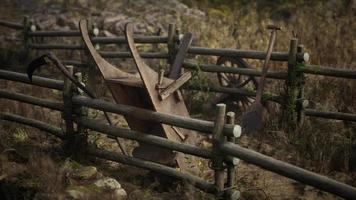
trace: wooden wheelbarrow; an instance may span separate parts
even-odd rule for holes
[[[159,74],[144,63],[137,50],[133,38],[133,29],[131,24],[127,24],[125,28],[125,34],[128,44],[130,50],[139,73],[135,75],[125,72],[115,67],[102,58],[91,43],[87,28],[87,21],[81,20],[79,24],[83,40],[89,52],[105,81],[117,104],[129,105],[152,110],[159,112],[179,115],[189,117],[189,113],[178,89],[190,78],[192,73],[188,72],[179,77],[171,73],[172,78],[178,77],[176,80],[163,77],[163,73]],[[176,153],[170,150],[142,143],[133,150],[133,156],[171,166],[178,166],[181,170],[188,171],[195,171],[195,163],[192,157],[181,153]],[[193,131],[159,123],[144,121],[128,116],[124,116],[130,128],[134,130],[166,138],[175,141],[194,145],[196,142],[196,132]],[[182,56],[186,51],[187,47],[181,51]],[[189,46],[191,38],[185,46]]]

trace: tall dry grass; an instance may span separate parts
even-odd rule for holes
[[[306,51],[312,55],[309,63],[319,65],[340,68],[356,69],[355,52],[355,32],[356,28],[355,17],[355,1],[259,1],[248,3],[244,1],[236,1],[232,3],[228,1],[197,1],[185,2],[194,7],[205,9],[207,14],[205,21],[188,21],[183,25],[183,30],[192,32],[201,46],[261,50],[266,50],[269,34],[265,27],[269,24],[278,24],[284,29],[277,34],[276,51],[288,51],[289,41],[295,34],[304,47]],[[331,169],[345,170],[354,169],[355,156],[356,152],[355,125],[351,123],[345,123],[335,120],[318,119],[306,117],[296,135],[289,135],[289,142],[298,150],[300,157],[296,160],[300,165],[309,166],[319,171],[327,171]],[[310,107],[318,110],[339,112],[356,113],[356,80],[339,79],[320,76],[307,75],[305,87],[305,96],[311,102]],[[283,81],[269,81],[267,86],[268,90],[277,93],[283,92]],[[276,121],[276,113],[269,114],[267,131],[279,131]],[[271,70],[286,71],[286,65],[279,62],[272,62]],[[261,62],[248,60],[252,67],[260,68]],[[207,61],[215,62],[214,58]]]

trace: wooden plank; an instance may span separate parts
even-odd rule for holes
[[[143,121],[147,121],[159,123],[162,123],[173,126],[178,127],[200,131],[200,133],[211,134],[214,126],[213,122],[182,116],[166,113],[157,112],[150,110],[132,106],[131,105],[117,104],[108,102],[103,100],[95,99],[91,99],[86,97],[80,96],[75,96],[73,99],[73,104],[81,106],[86,106],[91,108],[123,115],[126,117],[132,116]],[[226,124],[223,129],[224,135],[229,136],[239,135],[238,128],[234,125],[228,125]]]
[[[170,72],[168,77],[172,79],[177,79],[179,76],[181,72],[182,65],[185,57],[192,42],[193,36],[191,33],[186,33],[183,38],[173,63],[170,69]]]
[[[133,28],[131,24],[127,24],[125,28],[125,35],[137,68],[140,74],[142,80],[154,109],[156,111],[166,113],[171,113],[183,116],[189,117],[189,114],[185,105],[184,101],[179,101],[173,96],[169,96],[164,102],[160,100],[157,94],[156,85],[156,80],[158,80],[158,74],[148,66],[146,65],[138,53],[137,49],[133,40]],[[196,140],[196,132],[189,130],[180,130],[185,136],[186,140],[182,141],[171,126],[161,124],[160,126],[162,127],[167,138],[174,141],[180,141],[189,144],[195,144]],[[180,167],[184,170],[194,170],[194,161],[190,158],[179,153],[177,156],[177,162]],[[164,78],[163,82],[168,84],[172,82],[172,79]]]
[[[159,91],[159,96],[160,100],[164,100],[179,89],[181,87],[188,81],[192,78],[192,76],[191,72],[186,72],[176,80],[170,84],[160,92]]]
[[[116,102],[120,104],[133,106],[141,108],[154,109],[144,87],[134,87],[126,84],[122,84],[117,81],[118,79],[129,79],[135,82],[142,82],[141,78],[137,75],[127,73],[113,66],[104,59],[95,49],[92,43],[91,43],[87,28],[87,23],[85,20],[81,20],[79,24],[83,40],[90,54],[103,77]],[[149,160],[153,160],[162,164],[169,165],[173,165],[175,155],[172,151],[154,146],[145,144],[140,144],[140,146],[134,149],[133,154],[135,156]],[[153,134],[157,136],[165,137],[165,133],[161,124],[148,122],[131,115],[126,115],[125,118],[130,128],[137,131]],[[116,81],[108,81],[116,79]],[[157,80],[157,77],[152,80]]]

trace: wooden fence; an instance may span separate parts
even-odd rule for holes
[[[356,199],[356,189],[352,187],[320,175],[241,147],[231,142],[241,134],[239,126],[233,124],[233,113],[225,114],[225,105],[219,104],[215,122],[193,119],[164,113],[160,113],[125,105],[115,104],[101,100],[87,98],[79,95],[69,81],[55,80],[43,77],[34,76],[31,83],[25,74],[0,69],[0,78],[63,91],[63,102],[56,102],[0,89],[0,97],[40,106],[59,111],[63,113],[63,120],[67,123],[64,131],[59,128],[39,121],[8,113],[1,113],[1,119],[20,123],[31,126],[52,134],[64,140],[66,144],[73,148],[80,148],[81,152],[98,157],[151,170],[186,181],[207,192],[214,193],[217,197],[236,198],[237,193],[233,184],[234,170],[237,158],[292,179],[296,180],[342,197],[352,199]],[[265,94],[263,99],[279,103],[285,107],[286,121],[290,129],[296,126],[300,117],[304,113],[305,115],[345,120],[356,121],[356,114],[322,112],[303,108],[303,84],[301,84],[304,74],[313,74],[346,78],[356,79],[356,72],[352,70],[345,70],[308,65],[303,63],[309,57],[303,51],[302,45],[298,45],[298,39],[291,39],[289,52],[273,52],[271,59],[277,61],[288,62],[288,70],[284,72],[268,72],[267,77],[285,81],[286,89],[285,94],[275,95]],[[94,130],[115,137],[127,138],[208,159],[213,163],[216,176],[214,183],[207,182],[186,172],[181,172],[160,164],[111,152],[101,149],[85,146],[86,129]],[[142,133],[130,130],[98,123],[97,121],[88,118],[83,111],[87,107],[113,113],[171,125],[198,131],[205,134],[212,134],[213,140],[213,149],[205,149],[175,142],[162,138],[146,134],[142,138]],[[24,31],[25,46],[30,49],[60,49],[83,50],[83,45],[45,44],[34,43],[36,37],[79,37],[79,31],[36,31],[26,18],[23,24],[13,23],[0,20],[0,25]],[[175,52],[178,46],[179,38],[172,24],[168,36],[146,36],[134,37],[136,43],[162,43],[167,44],[168,52],[141,52],[141,56],[145,58],[167,59],[169,63],[174,60]],[[262,51],[249,51],[229,49],[216,49],[200,47],[192,47],[188,50],[188,54],[201,55],[264,59],[266,54]],[[253,76],[261,76],[261,71],[253,69],[233,68],[216,65],[184,62],[183,67],[193,70],[200,70],[206,72],[220,72]],[[236,94],[248,96],[254,96],[256,92],[238,88],[233,88],[218,86],[208,86],[208,88],[200,88],[187,84],[186,89],[203,90],[214,92]],[[106,38],[92,35],[93,42],[100,44],[108,44],[127,43],[123,37]],[[131,58],[130,52],[100,52],[105,58]],[[63,61],[68,64],[80,67],[87,67],[88,63],[75,60]],[[227,183],[224,187],[223,173],[225,164],[228,170]],[[76,131],[74,127],[75,122],[78,126]],[[73,110],[74,104],[78,109]]]
[[[349,113],[320,111],[308,108],[308,101],[304,94],[304,85],[305,75],[311,74],[350,79],[356,79],[356,70],[352,70],[311,65],[305,63],[309,58],[309,54],[304,52],[303,45],[298,42],[298,39],[294,38],[290,40],[290,47],[288,52],[272,52],[271,60],[279,61],[288,63],[288,69],[284,72],[268,72],[267,78],[285,81],[283,87],[286,89],[280,94],[271,94],[267,92],[263,95],[263,101],[271,101],[280,104],[283,108],[283,121],[290,131],[294,130],[302,120],[303,116],[318,117],[341,120],[352,121],[356,121],[356,114]],[[0,25],[15,29],[22,30],[24,35],[24,40],[26,48],[40,50],[85,50],[82,44],[77,45],[69,44],[49,44],[39,43],[37,38],[60,37],[70,37],[74,41],[80,38],[80,34],[79,30],[64,31],[36,31],[36,24],[31,24],[29,18],[24,18],[23,23],[16,23],[0,20]],[[142,57],[148,59],[166,59],[169,63],[173,62],[179,43],[179,32],[170,23],[168,36],[138,36],[134,37],[135,43],[156,44],[166,44],[168,51],[162,52],[141,52]],[[266,52],[262,51],[208,48],[192,46],[188,50],[188,54],[195,55],[233,57],[264,60]],[[197,70],[210,73],[225,73],[257,77],[261,75],[261,71],[253,68],[237,68],[229,67],[213,64],[205,64],[194,62],[184,62],[183,67],[190,70]],[[256,96],[256,92],[242,88],[227,87],[212,85],[198,86],[187,83],[184,89],[205,91],[252,97]],[[102,37],[92,34],[92,42],[97,45],[118,44],[122,44],[126,43],[126,39],[122,36],[116,37]],[[127,52],[100,51],[101,55],[105,58],[109,59],[116,58],[130,58],[131,54]],[[64,64],[71,65],[82,68],[88,67],[90,63],[77,60],[63,60]],[[92,30],[97,28],[93,27]]]
[[[93,99],[76,94],[78,90],[72,86],[70,80],[55,80],[37,76],[33,76],[33,83],[29,82],[26,74],[3,70],[0,70],[0,79],[20,82],[48,88],[63,91],[63,102],[49,100],[14,92],[10,92],[3,89],[0,90],[0,97],[47,108],[64,113],[62,117],[66,124],[66,129],[62,129],[40,121],[9,113],[0,112],[0,119],[30,126],[51,134],[65,141],[66,149],[71,149],[72,153],[85,153],[96,157],[142,168],[150,170],[186,181],[206,192],[213,193],[219,198],[223,196],[227,199],[235,199],[237,194],[234,183],[234,173],[237,163],[237,158],[281,175],[345,198],[356,199],[356,188],[336,181],[321,175],[317,174],[239,146],[232,141],[239,137],[241,133],[241,128],[233,123],[234,114],[230,111],[226,116],[227,120],[225,120],[225,104],[219,104],[215,122],[184,117],[165,113],[161,113],[131,106],[112,103],[103,100]],[[181,171],[156,163],[89,146],[85,140],[87,133],[86,129],[97,131],[112,137],[119,137],[153,145],[211,160],[214,166],[223,166],[213,168],[215,174],[219,174],[213,183],[208,182],[189,173]],[[156,122],[198,131],[202,134],[213,135],[212,149],[199,147],[176,142],[163,138],[115,126],[103,124],[93,119],[89,119],[82,110],[86,108],[90,108],[149,121]],[[225,166],[228,170],[227,180],[224,180]],[[77,130],[73,129],[73,123],[77,123]],[[225,181],[229,184],[224,186]],[[69,95],[71,92],[74,96]],[[68,90],[65,88],[73,88]]]

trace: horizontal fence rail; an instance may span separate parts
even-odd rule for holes
[[[297,71],[303,73],[310,74],[327,76],[344,78],[351,79],[356,79],[356,70],[348,69],[344,69],[328,67],[323,66],[311,65],[304,65],[302,66],[298,66]]]
[[[195,70],[200,70],[206,72],[226,73],[237,74],[252,76],[261,76],[262,72],[259,70],[247,68],[242,68],[228,67],[219,65],[207,64],[201,64],[186,62],[184,62],[183,65],[184,68]],[[285,72],[273,72],[269,71],[268,73],[267,71],[267,78],[281,79],[285,80],[287,77],[287,73]]]
[[[281,175],[298,181],[304,183],[339,196],[349,199],[356,199],[356,188],[350,186],[321,175],[315,173],[298,167],[272,158],[251,150],[243,148],[237,145],[228,142],[223,144],[222,144],[221,148],[223,152],[230,155],[238,158],[247,162],[258,166]]]
[[[87,63],[81,62],[83,61],[71,60],[62,60],[62,63],[65,65],[70,65],[78,67],[80,67],[84,68],[89,66],[89,64]]]
[[[10,28],[19,30],[23,30],[23,24],[12,22],[7,21],[3,20],[0,19],[0,26],[2,26]]]
[[[216,193],[216,188],[214,184],[209,183],[202,179],[185,172],[182,172],[164,165],[141,159],[127,156],[104,150],[93,148],[88,148],[86,152],[90,155],[109,160],[142,168],[173,177],[181,180],[186,181],[200,189],[206,192],[212,193]],[[170,147],[174,149],[179,150],[190,152],[192,148],[190,145],[186,145],[180,144],[182,146],[178,146],[176,143],[160,137],[148,135],[146,134],[138,135],[139,133],[125,129],[103,125],[94,124],[90,123],[94,120],[88,120],[84,119],[80,121],[80,124],[87,125],[91,127],[100,127],[99,130],[103,130],[112,133],[113,136],[126,136],[130,139],[136,139],[143,142],[156,141],[150,144],[157,144],[161,146]],[[66,137],[60,128],[55,127],[34,119],[26,118],[18,115],[7,113],[0,113],[0,119],[15,122],[34,127],[52,134],[62,139],[66,139]],[[195,151],[193,152],[203,152],[198,154],[198,156],[211,157],[210,152],[208,151],[201,150]],[[159,142],[164,142],[163,145]],[[101,127],[105,127],[104,129]],[[170,144],[164,143],[166,142]],[[188,146],[188,150],[186,149]]]
[[[227,154],[241,159],[245,161],[281,175],[315,187],[320,189],[345,198],[350,199],[356,198],[356,189],[350,186],[326,177],[278,160],[248,149],[243,148],[230,142],[226,142],[221,145],[221,150]],[[114,161],[139,167],[157,172],[190,182],[197,187],[207,192],[215,193],[216,189],[214,185],[206,182],[199,178],[191,175],[187,173],[181,172],[163,165],[140,159],[126,156],[104,150],[89,148],[86,150],[90,155]],[[44,130],[64,138],[62,131],[60,129],[35,120],[26,118],[16,115],[5,113],[0,113],[0,119],[11,121],[13,121],[24,124]],[[97,124],[92,125],[91,120],[88,121],[84,119],[81,123],[95,128]],[[121,135],[115,134],[116,128],[111,130],[106,128],[102,129],[98,131],[107,129],[106,132],[112,132],[114,136],[123,136]],[[131,132],[125,134],[130,137]],[[110,126],[104,125],[105,128]]]
[[[128,129],[121,128],[113,126],[106,125],[98,123],[96,120],[82,118],[73,120],[80,125],[93,130],[99,132],[107,134],[111,136],[117,137],[134,140],[145,143],[181,152],[204,158],[210,159],[213,155],[212,151],[207,149],[203,149],[198,147],[169,140],[165,138],[149,134],[142,133]]]
[[[32,83],[29,79],[27,75],[28,74],[21,73],[5,70],[0,70],[0,79],[1,79],[20,82],[33,85],[49,88],[51,89],[62,90],[64,85],[64,82],[61,80],[50,79],[48,78],[37,76],[32,76]]]
[[[189,182],[196,187],[206,192],[213,193],[217,192],[215,185],[207,182],[202,179],[184,172],[181,172],[175,169],[156,163],[144,160],[115,153],[104,150],[96,149],[92,148],[88,148],[87,153],[94,156],[105,159],[134,166],[149,170],[160,173],[166,175]]]
[[[48,108],[53,110],[62,111],[64,110],[64,107],[63,103],[39,98],[19,93],[6,91],[7,90],[0,89],[0,97],[3,98],[14,100],[26,103],[43,107]]]
[[[68,31],[39,31],[29,32],[28,31],[27,36],[32,37],[81,37],[81,34],[79,30],[70,30]],[[127,39],[123,36],[113,37],[105,37],[99,36],[97,37],[92,37],[91,40],[93,43],[106,44],[116,44],[127,43]],[[169,37],[165,36],[134,36],[134,42],[139,43],[167,43]]]
[[[140,52],[140,56],[143,58],[158,59],[166,59],[169,57],[168,53],[164,52]],[[131,52],[100,52],[100,56],[101,55],[105,58],[132,58]]]
[[[199,131],[206,133],[211,134],[214,126],[213,122],[202,120],[185,117],[166,113],[155,112],[150,110],[135,107],[127,105],[116,104],[107,102],[102,100],[95,99],[91,99],[86,97],[80,96],[74,96],[71,102],[75,105],[85,106],[91,108],[97,109],[103,111],[110,112],[126,116],[131,116],[141,120],[153,121],[166,124],[188,129]],[[239,137],[241,133],[241,127],[237,125],[228,125],[226,124],[223,131],[225,135]]]
[[[264,155],[259,153],[239,146],[229,142],[222,142],[219,147],[226,157],[235,157],[281,175],[301,182],[342,197],[350,199],[356,198],[356,189],[350,186],[331,179],[326,177]],[[149,110],[123,105],[110,103],[100,100],[95,100],[80,96],[76,96],[72,98],[72,104],[80,106],[84,106],[114,113],[133,116],[139,119],[155,121],[181,127],[210,133],[214,128],[214,123],[212,122],[194,119],[167,114],[154,112]],[[97,123],[92,120],[81,117],[74,119],[78,124],[85,127],[117,137],[121,137],[135,140],[179,151],[209,159],[215,156],[213,151],[206,149],[202,149],[190,145],[182,144],[158,137],[144,134],[130,130]],[[90,148],[86,151],[92,155],[102,158],[147,169],[175,177],[189,182],[201,189],[205,191],[215,193],[216,191],[216,186],[190,174],[178,171],[172,168],[152,162],[117,154],[103,150]],[[9,121],[13,121],[31,126],[52,133],[58,137],[66,139],[61,129],[52,126],[39,121],[8,113],[0,113],[0,119]],[[21,94],[0,90],[0,96],[30,103],[37,105],[55,108],[51,103],[45,104],[49,100],[42,100],[39,104],[37,98]],[[222,128],[225,135],[238,137],[241,133],[240,126],[226,125]],[[58,106],[57,103],[53,104]]]
[[[27,33],[27,36],[32,37],[77,37],[81,36],[81,34],[79,30],[66,30],[64,31],[31,31]]]
[[[188,53],[192,54],[203,55],[219,56],[232,57],[238,57],[242,58],[255,59],[264,60],[266,57],[266,52],[264,51],[247,50],[229,49],[216,48],[196,47],[191,47],[188,49]],[[289,52],[272,52],[270,60],[279,61],[288,61]],[[304,61],[304,54],[306,53],[300,53],[298,54],[297,55],[297,60],[302,61]]]
[[[313,117],[317,117],[329,119],[343,120],[348,121],[355,121],[356,123],[356,114],[347,113],[335,112],[331,112],[319,111],[312,109],[305,109],[304,112],[305,115]]]
[[[14,122],[15,122],[33,127],[51,134],[61,139],[65,139],[65,135],[62,130],[58,127],[56,127],[40,121],[38,120],[27,118],[19,115],[8,113],[6,113],[0,112],[0,119],[3,120]]]
[[[203,85],[201,86],[197,85],[187,84],[187,85],[182,88],[184,89],[193,90],[209,92],[223,93],[227,94],[236,95],[240,95],[250,97],[255,97],[256,95],[256,91],[249,91],[245,89],[235,88],[224,87],[220,86],[210,85],[207,86]],[[264,93],[262,96],[262,101],[272,101],[281,104],[283,104],[283,97],[275,95]]]

